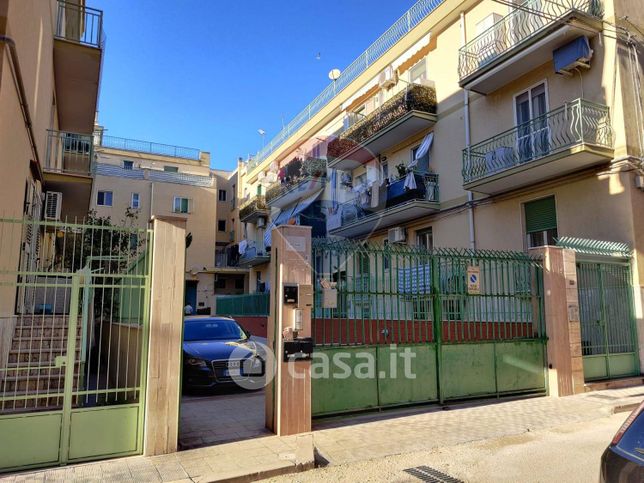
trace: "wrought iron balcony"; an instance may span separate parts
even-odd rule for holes
[[[57,8],[57,17],[55,33],[56,38],[69,41],[96,48],[102,48],[104,43],[103,20],[103,11],[91,8],[75,3],[59,0]]]
[[[463,150],[463,176],[465,189],[489,194],[501,192],[535,183],[610,160],[613,155],[613,137],[608,107],[581,99],[577,99],[526,123],[522,124],[489,139]]]
[[[510,82],[526,72],[551,60],[553,50],[571,41],[578,36],[593,36],[602,29],[601,20],[604,13],[600,0],[531,0],[519,6],[488,29],[473,39],[459,50],[459,72],[460,86],[483,94],[487,94]]]
[[[317,158],[294,158],[280,170],[279,180],[269,187],[266,193],[266,201],[269,206],[283,208],[298,200],[306,197],[318,191],[323,188],[326,182],[326,178],[327,164],[326,160]]]
[[[129,151],[139,152],[172,157],[196,160],[199,161],[201,156],[200,150],[195,148],[184,147],[137,140],[111,136],[100,134],[98,140],[101,147]]]
[[[363,236],[378,230],[387,228],[434,213],[440,209],[438,174],[420,173],[414,173],[414,181],[416,188],[410,187],[408,174],[380,187],[372,187],[370,191],[340,205],[335,213],[328,217],[328,229],[330,234],[345,237]],[[373,193],[374,189],[379,189],[379,193]]]
[[[93,171],[94,162],[93,149],[93,140],[91,135],[49,130],[48,134],[47,151],[43,171],[48,172],[82,176],[90,176]]]
[[[250,267],[270,262],[270,255],[264,246],[263,241],[260,245],[255,242],[250,242],[244,252],[240,255],[239,262],[239,267]]]
[[[271,212],[267,204],[265,196],[261,195],[257,195],[244,203],[240,207],[240,212],[239,216],[241,222],[249,222],[253,223],[257,221],[258,218],[263,217],[265,220]]]
[[[352,169],[375,157],[379,153],[397,144],[407,138],[434,124],[436,120],[436,93],[433,87],[415,84],[411,84],[374,111],[351,125],[337,138],[330,142],[328,146],[329,167],[336,169]]]

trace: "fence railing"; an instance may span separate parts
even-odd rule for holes
[[[102,48],[104,44],[103,19],[103,11],[72,3],[58,0],[55,36],[58,38],[97,48]]]
[[[577,99],[526,123],[517,126],[494,137],[463,150],[463,173],[464,184],[519,166],[527,164],[576,145],[583,144],[607,148],[613,148],[613,137],[608,107],[581,99]]]
[[[269,293],[253,293],[255,294],[233,295],[220,296],[216,297],[215,310],[215,315],[250,316],[268,316],[269,312]]]
[[[105,135],[97,135],[98,139],[98,144],[103,147],[108,148],[147,153],[151,154],[197,160],[200,160],[200,150],[195,148],[191,148],[164,144]]]
[[[339,158],[359,146],[368,139],[387,127],[412,110],[436,114],[436,93],[433,87],[416,84],[411,84],[386,102],[380,107],[368,115],[352,124],[335,139],[328,144],[328,158]]]
[[[473,39],[459,50],[459,76],[461,80],[467,77],[496,59],[509,50],[527,40],[540,31],[547,28],[560,19],[572,12],[580,12],[601,19],[603,15],[603,11],[600,0],[531,0],[519,6],[488,29]]]
[[[266,159],[270,154],[283,145],[285,141],[329,103],[335,96],[343,90],[401,39],[420,23],[446,0],[419,0],[366,50],[343,71],[338,79],[330,84],[310,103],[297,115],[267,144],[248,162],[248,172],[250,173]]]
[[[250,199],[241,205],[240,209],[239,218],[243,221],[255,213],[260,212],[268,212],[269,209],[265,195],[257,195]]]
[[[94,164],[93,147],[93,140],[91,135],[87,135],[68,132],[48,130],[47,143],[47,151],[45,161],[43,168],[46,171],[69,174],[73,174],[88,175],[92,173]]]

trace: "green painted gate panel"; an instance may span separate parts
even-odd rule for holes
[[[638,365],[637,354],[633,353],[629,354],[612,354],[607,357],[609,370],[611,377],[622,377],[639,374],[639,369]]]
[[[337,348],[317,348],[313,359],[311,371],[312,411],[313,416],[369,408],[378,407],[378,389],[376,377],[356,377],[356,366],[364,364],[367,359],[375,361],[377,356],[376,347],[341,347]],[[329,368],[328,377],[321,377],[324,365]],[[349,377],[340,377],[342,373],[350,371]],[[327,359],[332,362],[328,365],[321,359]]]
[[[442,346],[441,370],[441,395],[443,399],[452,399],[496,393],[495,372],[494,344],[490,343],[480,344],[451,344]]]
[[[59,447],[62,424],[62,413],[53,414],[33,414],[14,417],[8,417],[0,418],[0,468],[7,470],[24,467],[45,465],[57,463],[59,458]]]
[[[113,455],[123,455],[136,452],[137,448],[139,423],[139,405],[132,406],[106,407],[88,410],[72,411],[71,420],[69,455],[70,460],[106,457]]]
[[[540,341],[526,341],[524,342],[500,342],[495,344],[496,358],[497,384],[498,392],[515,392],[540,389],[545,389],[546,385],[544,366],[544,344]]]
[[[378,357],[377,364],[379,380],[378,384],[379,406],[438,400],[435,344],[425,344],[423,345],[395,346],[391,348],[387,346],[378,347]],[[406,377],[405,372],[404,361],[400,354],[407,349],[414,355],[410,360],[410,367],[409,374],[413,375],[413,378]],[[392,364],[392,354],[396,362]]]

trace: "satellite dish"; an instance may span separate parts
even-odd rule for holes
[[[329,73],[328,76],[330,80],[335,81],[340,77],[341,73],[341,72],[339,69],[335,68],[336,69],[332,69]]]

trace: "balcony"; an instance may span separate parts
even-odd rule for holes
[[[377,156],[381,152],[434,125],[437,119],[436,112],[436,93],[434,87],[414,84],[408,86],[385,103],[379,108],[350,126],[336,139],[330,142],[328,148],[329,168],[345,170],[352,170]]]
[[[403,176],[388,184],[381,187],[378,196],[379,203],[373,200],[374,192],[367,193],[340,205],[336,213],[329,216],[328,227],[330,234],[349,238],[365,236],[376,231],[388,228],[435,213],[440,209],[438,175],[415,173],[413,175],[416,188],[410,187],[408,175]]]
[[[265,221],[269,218],[270,211],[265,198],[263,195],[257,195],[241,205],[240,208],[239,217],[241,222],[245,222],[256,223],[259,218],[263,218]]]
[[[104,42],[103,23],[103,12],[75,3],[58,1],[54,43],[54,70],[59,126],[62,130],[83,133],[92,133],[98,98]]]
[[[581,99],[577,99],[541,116],[464,150],[463,151],[463,169],[464,189],[487,194],[494,194],[519,188],[564,175],[568,173],[610,161],[613,157],[613,145],[612,132],[608,107]]]
[[[201,153],[199,149],[151,142],[99,134],[99,143],[101,147],[125,151],[131,151],[141,153],[145,153],[163,156],[194,160],[199,161],[201,158]]]
[[[326,181],[326,160],[317,158],[308,158],[303,160],[299,158],[295,158],[285,165],[280,172],[280,179],[267,190],[266,197],[266,201],[270,207],[277,207],[282,209],[301,199],[308,197],[324,188]]]
[[[599,0],[532,0],[516,9],[462,47],[459,52],[459,86],[486,95],[496,90],[526,73],[552,60],[554,50],[572,41],[580,36],[592,37],[602,30],[603,9]]]
[[[264,247],[263,242],[259,244],[255,242],[249,242],[243,254],[240,255],[238,263],[240,267],[251,267],[267,263],[270,261],[270,255]]]

